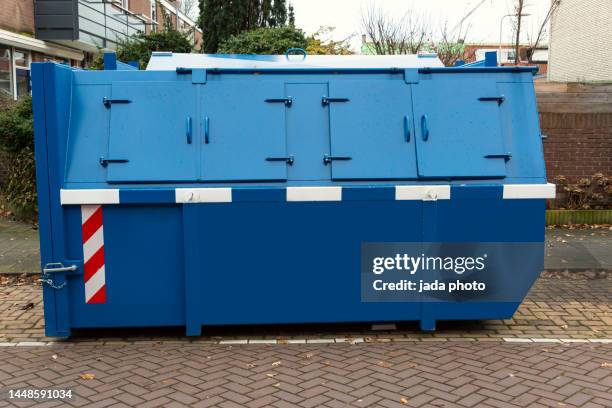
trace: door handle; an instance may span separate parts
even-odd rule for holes
[[[348,102],[350,101],[349,98],[333,98],[325,96],[323,96],[322,99],[322,104],[325,105],[323,106],[328,105],[333,102]]]
[[[189,115],[186,119],[186,133],[187,143],[190,144],[192,143],[192,120],[190,116]]]
[[[283,103],[287,106],[289,107],[291,106],[293,102],[293,99],[290,95],[289,97],[283,98],[273,98],[265,99],[265,102],[270,103]]]
[[[427,115],[422,115],[421,120],[421,129],[422,137],[423,141],[427,141],[429,138],[428,118]]]
[[[352,160],[352,158],[347,156],[333,156],[325,154],[323,159],[323,163],[326,165],[330,163],[335,160],[338,161],[345,161]]]
[[[405,140],[408,144],[410,141],[410,135],[411,137],[410,130],[410,124],[409,117],[410,116],[406,115],[404,117],[404,130]]]
[[[292,155],[287,156],[289,157],[268,157],[264,160],[272,162],[283,161],[287,163],[289,165],[293,165],[294,161],[294,156]]]
[[[205,144],[209,144],[209,136],[210,130],[209,117],[205,117],[204,122],[204,142]]]

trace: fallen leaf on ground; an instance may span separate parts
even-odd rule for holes
[[[30,302],[26,304],[21,307],[20,309],[26,311],[24,310],[28,310],[34,308],[34,304],[31,302]]]
[[[601,364],[601,367],[604,368],[612,368],[612,363],[606,362],[605,362]]]
[[[266,373],[267,377],[273,378],[275,376],[279,374],[275,373],[267,373],[267,375]]]
[[[272,365],[274,367],[281,365],[281,361],[275,361],[277,362],[273,362]]]
[[[95,379],[95,375],[91,373],[83,373],[85,374],[80,374],[80,377],[85,380],[90,380]]]
[[[248,363],[247,365],[246,363],[246,367],[249,368],[254,368],[256,365],[252,363]]]
[[[407,405],[409,401],[408,400],[406,397],[401,397],[400,399],[400,403],[406,405]]]
[[[313,357],[313,354],[311,353],[307,353],[305,356],[305,358],[309,359]]]
[[[53,354],[52,357],[52,359],[56,360],[58,358],[57,354]]]

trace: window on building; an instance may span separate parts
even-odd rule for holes
[[[151,19],[153,22],[157,22],[157,7],[156,0],[151,0],[151,14],[150,12]],[[157,26],[156,24],[152,24],[151,27],[151,31],[156,32],[157,30]]]
[[[11,48],[1,45],[0,46],[0,93],[7,94],[13,97],[13,68],[11,60]]]
[[[15,86],[17,99],[30,94],[31,89],[30,76],[30,52],[22,50],[16,49],[14,52],[15,80]]]

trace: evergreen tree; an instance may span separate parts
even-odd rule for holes
[[[290,27],[295,27],[295,14],[293,5],[290,3],[288,7],[288,23]]]
[[[200,0],[200,19],[199,24],[203,32],[203,51],[207,53],[216,53],[220,43],[232,36],[247,31],[263,27],[281,27],[287,24],[287,13],[286,0]]]

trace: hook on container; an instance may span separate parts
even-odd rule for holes
[[[290,54],[293,53],[298,53],[302,55],[303,55],[302,61],[306,59],[307,55],[307,53],[304,49],[300,48],[290,48],[285,52],[285,56],[287,60],[289,60]]]

